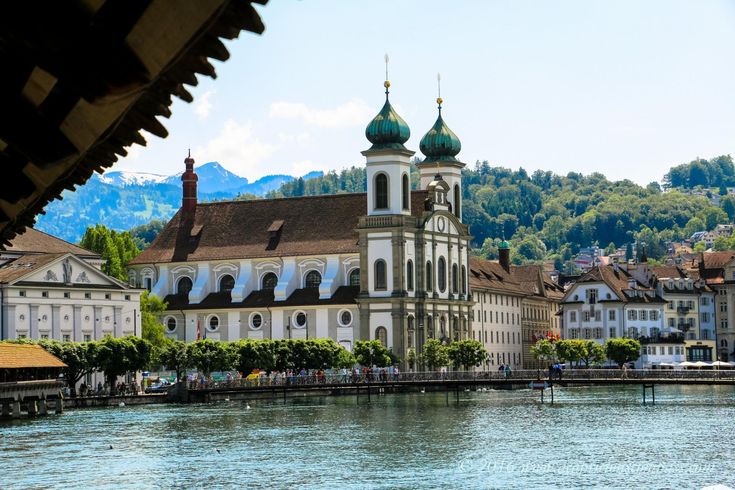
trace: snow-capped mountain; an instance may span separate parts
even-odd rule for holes
[[[119,171],[113,171],[103,174],[105,175],[93,174],[96,178],[105,183],[117,186],[144,185],[155,183],[162,183],[171,177],[168,176],[141,172]]]

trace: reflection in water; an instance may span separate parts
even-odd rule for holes
[[[545,488],[552,487],[663,488],[682,487],[695,488],[716,483],[735,485],[735,458],[729,448],[734,436],[735,392],[732,387],[656,387],[657,406],[642,406],[640,387],[556,389],[556,405],[539,405],[538,393],[526,390],[460,393],[460,403],[442,393],[374,396],[369,404],[366,398],[344,397],[301,398],[275,401],[250,401],[251,410],[236,401],[201,405],[165,405],[69,411],[62,415],[0,423],[0,488],[126,488],[257,487],[280,488],[291,486],[355,488],[376,487],[462,487]]]

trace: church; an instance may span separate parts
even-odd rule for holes
[[[420,353],[425,340],[433,338],[448,341],[469,338],[473,304],[468,285],[470,231],[462,221],[462,162],[457,159],[462,144],[442,119],[442,99],[438,97],[438,118],[419,143],[425,160],[417,165],[420,172],[419,190],[412,190],[410,160],[415,152],[405,147],[411,133],[407,124],[395,111],[389,100],[389,81],[385,81],[385,104],[364,131],[371,146],[363,152],[367,175],[367,193],[245,201],[197,203],[197,177],[191,156],[185,159],[182,206],[152,244],[129,264],[129,286],[146,288],[169,303],[162,319],[168,337],[189,341],[204,337],[222,340],[332,338],[350,351],[355,341],[377,339],[404,360],[410,348]]]

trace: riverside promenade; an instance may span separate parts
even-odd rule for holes
[[[334,395],[349,394],[369,397],[375,393],[438,390],[456,393],[458,399],[460,391],[488,388],[499,389],[517,389],[535,386],[542,391],[547,388],[552,390],[555,386],[640,385],[643,389],[644,403],[649,390],[655,404],[655,385],[735,385],[735,370],[636,370],[598,369],[572,369],[550,379],[547,372],[536,370],[524,370],[514,371],[508,376],[500,372],[482,372],[460,371],[442,373],[436,372],[412,372],[395,375],[386,374],[382,376],[377,373],[370,375],[333,374],[298,376],[260,376],[255,378],[200,384],[191,382],[188,387],[188,402],[204,402],[257,395],[274,397],[301,396],[309,394],[320,395]]]

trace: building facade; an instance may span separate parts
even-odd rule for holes
[[[442,120],[440,99],[438,120],[422,139],[420,147],[426,158],[420,165],[420,190],[411,192],[410,158],[414,153],[404,146],[410,135],[409,127],[391,106],[386,81],[386,100],[382,109],[365,130],[372,147],[361,153],[366,157],[367,193],[269,200],[197,203],[194,160],[187,157],[183,183],[182,207],[147,250],[131,262],[129,270],[130,285],[146,287],[169,303],[163,320],[168,336],[190,341],[205,337],[224,340],[248,338],[331,338],[350,350],[355,341],[377,339],[404,360],[410,348],[420,354],[424,342],[431,337],[447,341],[469,338],[472,303],[468,286],[469,230],[462,222],[461,183],[460,141]]]
[[[131,288],[100,271],[103,261],[99,255],[31,228],[14,238],[9,246],[0,255],[0,289],[2,296],[2,313],[0,317],[0,339],[28,338],[36,340],[47,339],[63,341],[82,341],[99,340],[108,334],[117,337],[128,335],[141,335],[140,316],[140,290]]]

